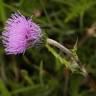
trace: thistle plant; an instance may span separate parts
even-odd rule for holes
[[[4,48],[5,46],[5,51],[7,55],[12,54],[16,55],[17,54],[23,53],[24,54],[27,49],[31,47],[36,47],[36,45],[39,45],[43,43],[46,44],[44,45],[48,44],[52,45],[58,48],[63,51],[63,52],[67,54],[67,55],[75,65],[73,66],[77,66],[73,68],[79,68],[85,77],[86,75],[87,77],[87,73],[84,67],[80,64],[78,63],[80,63],[78,59],[79,58],[76,58],[72,52],[64,46],[54,40],[51,39],[45,36],[45,34],[43,34],[42,29],[41,30],[40,26],[33,22],[31,18],[27,18],[20,13],[14,13],[16,14],[12,14],[10,18],[7,21],[5,25],[4,32],[2,34],[3,42]],[[72,69],[71,66],[70,69]],[[45,37],[47,38],[44,38]]]

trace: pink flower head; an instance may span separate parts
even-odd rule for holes
[[[5,47],[5,50],[7,54],[16,54],[23,53],[25,52],[27,48],[32,47],[39,43],[41,39],[42,35],[42,33],[40,27],[30,19],[28,19],[24,16],[19,13],[14,13],[16,14],[12,14],[11,18],[7,19],[9,20],[7,21],[4,29],[5,29],[3,33],[2,34],[3,39],[3,43]]]

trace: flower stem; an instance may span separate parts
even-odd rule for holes
[[[58,48],[68,55],[69,57],[72,56],[72,52],[64,46],[59,43],[56,41],[52,39],[48,38],[47,41],[47,43],[54,46]]]
[[[79,60],[80,59],[77,59],[71,51],[67,48],[56,41],[52,39],[48,38],[47,39],[47,43],[56,47],[63,51],[65,54],[66,52],[66,54],[68,57],[76,62],[76,64],[79,64],[77,65],[81,68],[80,69],[85,77],[88,75],[87,71],[86,70]]]

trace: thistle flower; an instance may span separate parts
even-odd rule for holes
[[[12,14],[11,17],[12,18],[9,18],[5,25],[4,32],[2,34],[3,39],[3,43],[5,47],[5,50],[7,54],[15,54],[24,53],[26,50],[27,49],[30,47],[34,47],[35,46],[41,42],[41,39],[43,35],[39,26],[30,19],[26,18],[26,17],[19,13],[14,13],[16,14]]]

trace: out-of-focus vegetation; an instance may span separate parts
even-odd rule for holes
[[[0,96],[54,96],[96,96],[96,87],[94,81],[95,83],[96,77],[96,0],[0,0],[0,33],[2,34],[5,22],[8,18],[12,12],[19,11],[26,16],[32,16],[33,20],[34,21],[40,25],[42,29],[48,36],[49,37],[59,42],[65,46],[70,49],[74,49],[73,48],[77,41],[77,51],[78,57],[82,63],[88,71],[93,81],[94,82],[90,83],[90,78],[85,78],[81,75],[77,73],[73,73],[69,70],[59,61],[58,56],[60,55],[62,56],[64,55],[60,50],[43,47],[35,49],[30,48],[24,54],[13,56],[15,55],[6,55],[1,41],[0,42]],[[56,55],[58,53],[59,55]]]

